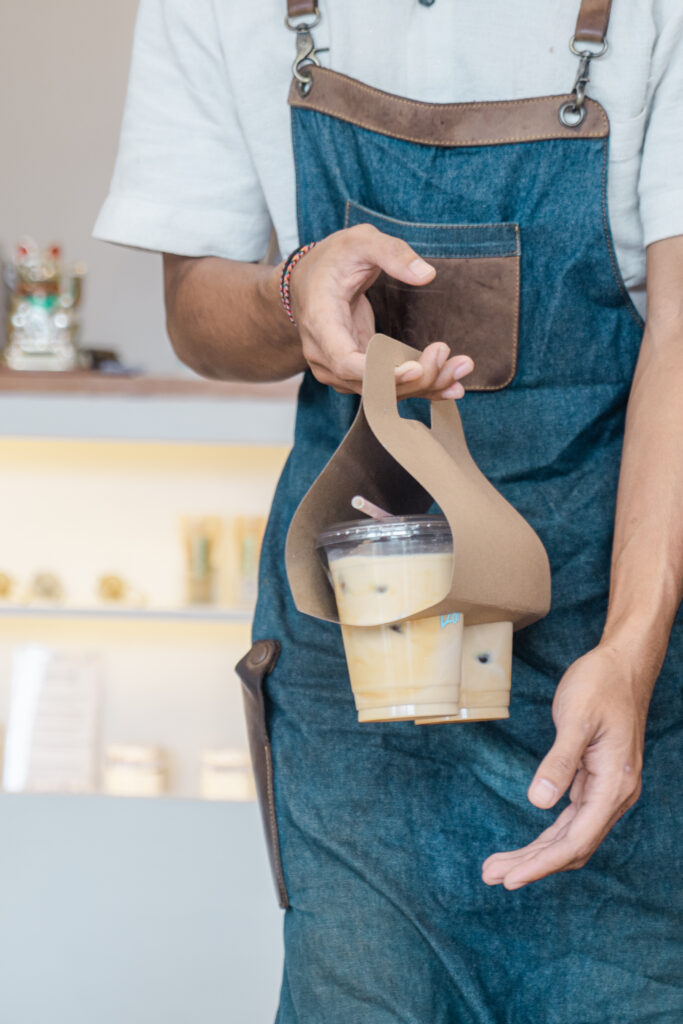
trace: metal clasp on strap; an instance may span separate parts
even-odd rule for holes
[[[592,61],[601,57],[607,52],[608,44],[604,41],[599,50],[589,49],[578,49],[576,45],[576,37],[572,37],[569,44],[571,52],[579,58],[579,67],[572,91],[572,98],[561,106],[558,114],[560,122],[563,126],[570,128],[578,128],[583,122],[586,116],[586,108],[585,104],[586,92],[590,79],[590,66]]]
[[[327,51],[323,49],[316,49],[311,30],[320,23],[320,14],[317,3],[314,10],[314,22],[296,22],[288,15],[285,19],[285,23],[288,28],[296,33],[296,57],[292,66],[292,72],[298,84],[298,88],[302,95],[307,95],[312,85],[312,74],[305,70],[313,66],[321,67],[318,54]]]

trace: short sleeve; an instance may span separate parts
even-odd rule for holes
[[[653,6],[656,23],[657,36],[652,58],[650,86],[650,111],[646,129],[639,185],[639,201],[645,246],[664,238],[683,234],[683,6],[679,0],[656,0]]]
[[[248,261],[261,259],[267,250],[271,225],[262,190],[238,120],[211,0],[141,0],[136,25],[130,76],[117,158],[109,194],[95,224],[94,237],[121,244],[191,256],[213,255]]]

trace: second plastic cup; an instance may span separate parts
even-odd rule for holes
[[[460,712],[460,680],[463,630],[462,616],[457,613],[417,619],[409,616],[439,601],[450,586],[452,567],[452,536],[444,516],[428,515],[343,522],[321,533],[316,546],[323,551],[335,594],[352,689],[360,722],[385,721],[456,715]]]
[[[421,717],[417,724],[436,724],[450,722],[487,721],[508,718],[509,713],[512,661],[513,623],[509,622],[496,622],[486,624],[467,626],[463,630],[460,698],[461,708],[456,715]]]

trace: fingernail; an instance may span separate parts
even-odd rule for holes
[[[536,803],[542,807],[550,807],[555,801],[558,795],[558,788],[551,782],[547,779],[541,778],[534,783],[533,792],[533,796]]]
[[[441,397],[444,399],[453,399],[462,398],[464,395],[464,387],[458,382],[455,384],[450,386],[442,392]]]
[[[422,374],[422,367],[415,361],[409,361],[396,367],[396,378],[398,382],[403,382],[418,379]]]
[[[417,278],[424,279],[432,275],[433,269],[430,265],[420,258],[417,258],[410,263],[408,269]]]
[[[455,364],[453,373],[454,379],[458,379],[471,372],[473,365],[471,359],[467,359]]]
[[[449,357],[449,350],[447,346],[442,346],[439,350],[436,361],[438,369],[442,369]]]

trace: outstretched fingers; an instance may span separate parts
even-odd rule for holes
[[[611,802],[597,799],[593,802],[587,800],[578,810],[565,831],[559,833],[557,839],[530,852],[528,856],[511,866],[502,879],[504,887],[509,890],[513,890],[557,872],[577,869],[584,866],[623,812],[621,807],[615,809]]]
[[[464,387],[460,380],[473,371],[474,364],[469,356],[462,355],[450,356],[449,346],[443,342],[436,342],[427,346],[418,360],[409,360],[396,368],[397,389],[399,397],[417,396],[435,399],[446,399],[461,398],[464,394]]]
[[[577,805],[571,804],[562,811],[555,821],[530,843],[518,849],[494,853],[485,860],[482,866],[482,878],[488,884],[497,884],[503,881],[504,877],[512,868],[533,856],[541,849],[557,841],[565,835],[570,823],[577,814]]]
[[[632,796],[624,792],[619,783],[617,765],[598,777],[583,769],[572,787],[572,802],[559,816],[555,823],[527,846],[517,850],[492,855],[482,866],[482,879],[488,884],[503,884],[506,889],[513,890],[557,872],[577,869],[585,865],[610,830],[633,801]]]

